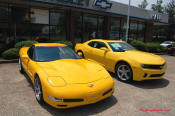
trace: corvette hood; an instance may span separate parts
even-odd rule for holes
[[[150,64],[159,65],[165,63],[165,59],[161,57],[160,56],[145,52],[135,50],[133,51],[125,51],[125,55],[131,59],[132,59],[140,63],[145,64]]]
[[[60,60],[48,62],[39,62],[37,63],[42,70],[49,76],[47,77],[53,77],[57,78],[61,77],[66,83],[71,84],[79,84],[88,83],[99,80],[103,78],[105,78],[105,76],[109,76],[109,75],[105,69],[101,66],[93,62],[87,60],[81,59],[75,59],[77,60],[71,59],[62,59],[64,60]]]

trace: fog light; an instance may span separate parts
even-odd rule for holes
[[[143,77],[146,78],[148,74],[146,73],[144,73]]]
[[[51,97],[53,96],[48,96],[50,99],[56,102],[63,102],[63,99],[59,98]]]

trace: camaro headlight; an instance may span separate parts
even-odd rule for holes
[[[141,67],[144,68],[149,68],[149,65],[142,64]]]
[[[59,98],[51,97],[53,96],[48,96],[50,99],[56,102],[63,102],[63,99]]]

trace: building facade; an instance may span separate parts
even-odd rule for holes
[[[0,43],[8,43],[13,41],[14,43],[25,40],[37,40],[41,41],[56,40],[68,40],[74,43],[79,42],[83,42],[89,40],[93,38],[110,39],[119,40],[125,40],[126,27],[127,17],[127,5],[126,5],[108,0],[0,0]],[[129,30],[129,39],[135,39],[143,41],[152,41],[152,26],[157,25],[168,24],[168,17],[166,14],[162,14],[135,7],[131,7]]]

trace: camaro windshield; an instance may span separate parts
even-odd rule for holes
[[[136,50],[136,49],[127,43],[119,42],[108,42],[109,45],[114,52],[123,51]]]
[[[38,46],[40,47],[36,47],[35,50],[35,60],[38,61],[42,62],[47,61],[53,61],[61,59],[80,59],[80,57],[70,48],[66,46],[67,47],[57,46]]]

